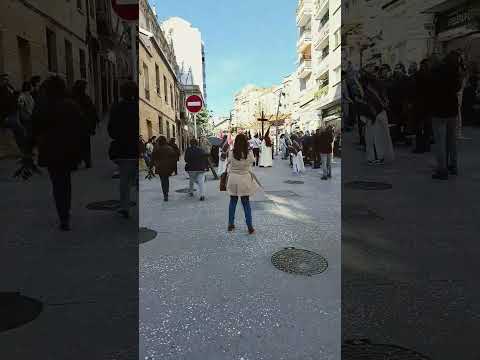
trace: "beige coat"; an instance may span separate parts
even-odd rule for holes
[[[260,186],[256,178],[250,170],[255,159],[252,151],[249,151],[247,159],[237,160],[233,157],[233,151],[230,151],[227,163],[228,174],[227,189],[230,196],[253,196]]]

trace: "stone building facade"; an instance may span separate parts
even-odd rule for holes
[[[179,71],[172,45],[168,43],[158,22],[155,10],[151,8],[146,0],[141,0],[140,5],[140,14],[139,23],[140,29],[139,42],[139,99],[140,119],[139,130],[144,139],[148,139],[154,136],[164,136],[168,139],[174,138],[181,148],[185,148],[185,120],[182,116],[184,104],[181,84],[178,78]]]

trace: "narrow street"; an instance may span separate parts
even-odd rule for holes
[[[273,168],[256,168],[255,172],[264,187],[253,199],[252,208],[256,235],[249,237],[244,221],[243,210],[239,202],[237,209],[236,230],[227,234],[228,195],[218,190],[219,184],[209,173],[205,203],[176,191],[187,188],[188,182],[183,163],[179,163],[179,175],[171,178],[170,202],[164,202],[158,177],[150,181],[140,178],[140,226],[158,232],[155,238],[146,239],[140,247],[140,359],[222,360],[226,359],[261,360],[290,360],[294,359],[331,360],[340,358],[340,273],[341,269],[340,208],[341,163],[337,158],[333,166],[333,180],[321,181],[319,170],[307,169],[307,174],[302,177],[293,177],[287,161],[275,160]],[[287,246],[314,251],[327,259],[329,268],[324,272],[310,277],[286,273],[276,269],[271,262],[272,255]],[[288,180],[301,181],[305,184],[286,184]]]
[[[396,147],[396,161],[391,165],[368,167],[364,152],[356,150],[354,143],[359,138],[351,133],[344,140],[344,160],[349,164],[343,168],[342,216],[342,334],[343,340],[369,339],[374,343],[399,345],[419,352],[436,360],[448,360],[456,358],[467,360],[478,360],[477,335],[480,331],[480,292],[477,278],[480,249],[478,238],[480,203],[478,199],[478,182],[480,178],[477,150],[480,139],[479,128],[464,128],[464,135],[471,140],[459,140],[459,176],[445,181],[431,180],[434,163],[433,153],[411,154],[411,148]],[[349,182],[356,180],[382,182],[392,185],[392,189],[381,191],[356,190],[349,188]]]
[[[130,340],[138,332],[137,283],[138,245],[137,241],[138,221],[136,215],[127,221],[112,211],[96,211],[85,208],[89,203],[94,202],[118,199],[118,180],[111,179],[115,166],[107,157],[110,141],[103,126],[92,140],[93,168],[88,170],[81,169],[72,175],[72,232],[61,232],[58,228],[57,217],[51,193],[51,186],[46,171],[25,183],[11,178],[17,166],[14,161],[0,160],[0,179],[2,190],[2,225],[0,247],[2,254],[0,265],[0,292],[19,292],[42,302],[43,308],[38,317],[25,325],[0,334],[1,359],[90,359],[94,360],[113,359],[131,359],[136,357],[138,347],[130,348]]]

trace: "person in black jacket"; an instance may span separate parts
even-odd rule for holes
[[[431,113],[432,100],[431,95],[432,90],[430,65],[427,59],[425,59],[421,62],[419,71],[415,75],[414,85],[411,90],[412,110],[414,117],[416,132],[416,137],[414,153],[422,153],[430,151],[430,142],[432,130]]]
[[[458,91],[460,90],[462,82],[460,66],[461,68],[460,55],[456,52],[451,52],[447,56],[444,62],[439,66],[433,69],[432,78],[432,94],[434,101],[432,105],[432,120],[436,152],[437,168],[432,177],[434,179],[447,180],[449,174],[458,175],[457,156],[457,148],[456,129],[458,114]]]
[[[175,163],[174,172],[175,175],[179,175],[178,174],[177,162],[179,161],[181,153],[179,148],[175,141],[176,141],[175,138],[171,138],[168,144],[171,146],[174,151],[176,155],[176,159]]]
[[[152,164],[155,168],[155,172],[159,175],[161,183],[163,195],[164,195],[164,201],[168,202],[169,186],[169,178],[172,174],[177,168],[177,164],[179,151],[177,153],[171,143],[167,143],[165,136],[160,136],[154,145],[154,149],[152,155]]]
[[[119,214],[126,218],[129,218],[130,196],[130,188],[136,182],[138,166],[138,141],[139,133],[138,126],[139,122],[138,89],[134,82],[128,81],[121,86],[120,94],[122,98],[120,102],[112,106],[108,127],[108,133],[113,140],[110,146],[109,154],[111,160],[115,162],[119,167],[120,175],[120,207]]]
[[[77,103],[82,110],[84,116],[85,122],[85,129],[86,127],[85,138],[83,139],[82,156],[82,160],[85,164],[85,168],[91,168],[92,159],[91,158],[91,136],[95,135],[96,129],[98,122],[98,117],[96,109],[90,97],[86,94],[87,82],[84,80],[78,80],[74,85],[72,91],[72,96],[73,100]]]
[[[195,139],[191,139],[190,143],[190,147],[186,149],[185,156],[185,160],[186,164],[185,169],[189,175],[189,195],[192,196],[194,195],[194,183],[198,184],[200,195],[200,201],[205,201],[205,172],[208,171],[209,166],[208,159],[208,154],[198,146],[198,141]]]
[[[53,190],[53,194],[60,222],[60,229],[64,231],[70,230],[70,215],[72,191],[71,178],[72,171],[77,168],[81,158],[81,149],[84,130],[82,112],[75,102],[67,98],[66,87],[64,80],[57,76],[52,76],[45,81],[44,88],[45,92],[44,96],[35,107],[32,116],[32,135],[29,140],[27,153],[31,156],[34,148],[38,147],[38,165],[48,169]]]

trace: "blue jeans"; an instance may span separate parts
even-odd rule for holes
[[[252,228],[253,227],[252,220],[252,215],[250,203],[249,198],[249,196],[242,196],[241,199],[245,215],[246,225],[247,223],[248,228]],[[234,225],[236,208],[238,201],[238,196],[231,196],[230,198],[229,213],[229,225]]]

